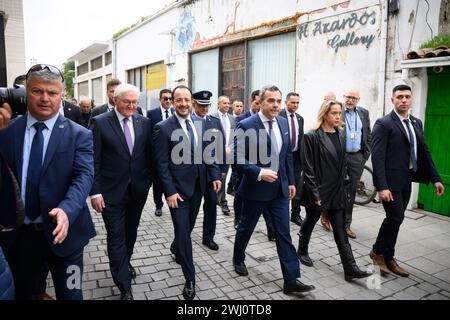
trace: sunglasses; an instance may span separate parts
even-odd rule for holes
[[[41,71],[46,70],[55,75],[60,77],[62,83],[64,83],[64,79],[63,75],[59,69],[51,65],[45,64],[39,64],[32,66],[29,70],[26,75],[26,78],[27,80],[32,73]]]
[[[163,100],[166,101],[170,101],[173,99],[169,97],[164,97]]]

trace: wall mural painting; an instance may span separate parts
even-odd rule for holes
[[[178,27],[178,33],[177,31],[176,41],[177,47],[182,53],[186,53],[189,49],[193,42],[195,37],[195,21],[193,17],[187,11],[183,11],[180,16]]]

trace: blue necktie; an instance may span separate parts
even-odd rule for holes
[[[26,186],[26,192],[25,207],[26,215],[30,220],[34,221],[40,214],[40,199],[39,186],[42,168],[43,151],[44,141],[44,137],[42,132],[46,127],[45,123],[37,122],[33,125],[36,130],[33,140],[30,153],[27,175]]]
[[[403,121],[405,122],[408,132],[409,137],[410,151],[410,159],[412,163],[414,173],[415,172],[417,172],[417,161],[415,153],[414,141],[413,134],[410,128],[409,123],[409,119],[404,119]]]

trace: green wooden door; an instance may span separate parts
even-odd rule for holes
[[[440,197],[435,196],[434,186],[431,184],[427,186],[421,183],[419,193],[419,205],[423,206],[424,210],[450,216],[450,67],[445,67],[441,73],[435,73],[432,68],[428,68],[428,92],[424,131],[425,138],[438,172],[442,178],[445,189],[444,195]]]

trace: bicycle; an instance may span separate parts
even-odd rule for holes
[[[355,204],[361,205],[365,205],[371,202],[376,197],[377,191],[373,184],[373,172],[371,168],[365,165],[360,180],[358,181],[356,189]]]

